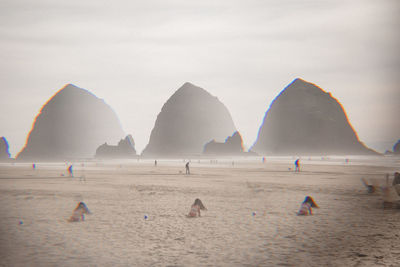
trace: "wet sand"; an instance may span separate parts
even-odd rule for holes
[[[0,164],[0,266],[257,266],[399,266],[400,262],[400,210],[383,209],[381,193],[368,194],[360,181],[360,177],[384,179],[384,174],[399,171],[400,159],[382,157],[378,160],[369,158],[353,159],[347,164],[340,158],[301,160],[302,172],[294,173],[293,158],[270,159],[264,164],[258,159],[236,159],[233,166],[231,160],[221,160],[211,165],[209,160],[191,161],[191,175],[185,175],[184,162],[158,159],[158,166],[154,167],[154,161],[88,162],[83,166],[79,163],[74,164],[75,178],[68,178],[65,163],[38,163],[33,171],[31,164]],[[79,201],[84,201],[92,212],[84,222],[70,223],[66,221]],[[320,207],[312,216],[295,216],[306,195],[312,196]],[[200,198],[208,209],[199,219],[186,217],[195,198]]]

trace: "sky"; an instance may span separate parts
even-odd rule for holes
[[[319,86],[340,101],[360,139],[368,146],[381,152],[391,148],[400,137],[400,33],[400,1],[376,0],[355,1],[339,0],[276,0],[218,1],[212,0],[192,1],[188,0],[106,1],[102,0],[68,1],[42,0],[0,0],[0,136],[7,137],[13,157],[22,149],[34,119],[44,103],[66,84],[70,83],[90,91],[110,105],[118,116],[125,132],[133,135],[139,154],[147,144],[158,113],[165,102],[184,82],[190,82],[205,89],[226,105],[248,148],[255,142],[260,125],[271,102],[293,79],[300,77]]]

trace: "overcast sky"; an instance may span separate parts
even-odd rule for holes
[[[187,0],[105,1],[96,0],[74,1],[36,0],[0,0],[0,7],[0,135],[8,139],[13,157],[21,149],[35,117],[44,103],[58,90],[68,83],[87,89],[104,100],[115,110],[126,133],[133,135],[139,153],[147,143],[157,115],[165,102],[186,80],[207,90],[222,101],[230,111],[237,129],[242,133],[247,148],[252,145],[269,104],[294,78],[300,77],[323,88],[340,101],[360,139],[369,146],[380,151],[391,148],[400,137],[400,35],[400,1],[373,0],[359,1],[335,0],[325,1],[275,0],[217,1],[213,0],[191,1]]]

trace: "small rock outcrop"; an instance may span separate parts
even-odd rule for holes
[[[246,152],[244,150],[242,137],[238,131],[236,131],[233,135],[226,138],[225,142],[217,142],[214,140],[211,141],[204,146],[204,149],[203,154],[209,155],[228,156],[237,156],[242,155]]]
[[[125,136],[117,116],[113,110],[103,100],[98,98],[87,90],[68,84],[60,90],[46,102],[35,119],[31,130],[28,136],[25,146],[17,156],[17,160],[42,161],[54,161],[81,158],[92,158],[95,154],[96,149],[98,145],[104,142],[116,142]]]
[[[200,155],[203,151],[203,145],[211,140],[223,140],[229,135],[236,131],[231,115],[223,103],[203,89],[190,83],[186,83],[174,93],[163,106],[161,111],[158,115],[147,146],[141,154],[145,157],[182,157],[194,155]]]
[[[314,154],[325,155],[329,154],[336,155],[350,155],[379,154],[368,148],[360,142],[355,132],[350,124],[343,108],[338,101],[327,92],[313,84],[300,79],[295,79],[292,83],[287,86],[274,100],[267,111],[262,124],[259,130],[257,139],[254,144],[251,150],[261,154],[291,155],[310,154]]]
[[[116,159],[123,158],[133,158],[137,156],[136,154],[135,145],[134,141],[131,135],[127,135],[125,139],[121,139],[118,144],[118,145],[115,146],[105,143],[97,148],[95,157],[98,158]]]
[[[11,155],[10,156],[9,149],[9,145],[5,137],[1,137],[0,140],[0,161],[7,161],[9,160]]]

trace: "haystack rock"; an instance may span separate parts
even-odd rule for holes
[[[103,100],[98,98],[87,90],[68,84],[60,90],[46,102],[35,119],[31,130],[28,136],[25,146],[16,158],[20,160],[47,160],[51,161],[81,158],[92,158],[95,154],[97,146],[104,142],[115,143],[123,137],[124,133],[117,117],[115,113]]]
[[[1,137],[0,140],[0,161],[8,161],[10,159],[9,146],[7,141],[5,137]]]
[[[310,154],[325,155],[329,154],[334,155],[351,155],[378,154],[361,143],[348,120],[344,110],[340,103],[327,92],[313,84],[300,79],[295,79],[292,83],[287,86],[275,99],[266,113],[264,120],[259,130],[257,139],[251,150],[261,154],[292,155],[306,155]]]
[[[217,142],[214,140],[211,141],[204,146],[204,150],[203,153],[207,155],[234,156],[242,155],[246,152],[244,150],[242,137],[238,131],[236,131],[233,135],[226,138],[225,142]]]
[[[135,143],[131,135],[127,135],[125,139],[121,139],[118,144],[116,146],[105,143],[97,148],[95,157],[98,158],[118,159],[119,158],[132,158],[136,157]]]
[[[393,153],[397,155],[400,155],[400,138],[395,145],[393,147]]]
[[[146,157],[159,156],[170,157],[181,157],[195,155],[199,155],[202,153],[204,144],[212,140],[223,140],[236,130],[230,114],[225,105],[216,98],[203,89],[190,83],[185,83],[182,87],[177,90],[168,100],[164,105],[156,120],[155,125],[151,133],[150,139],[148,144],[141,154]]]

